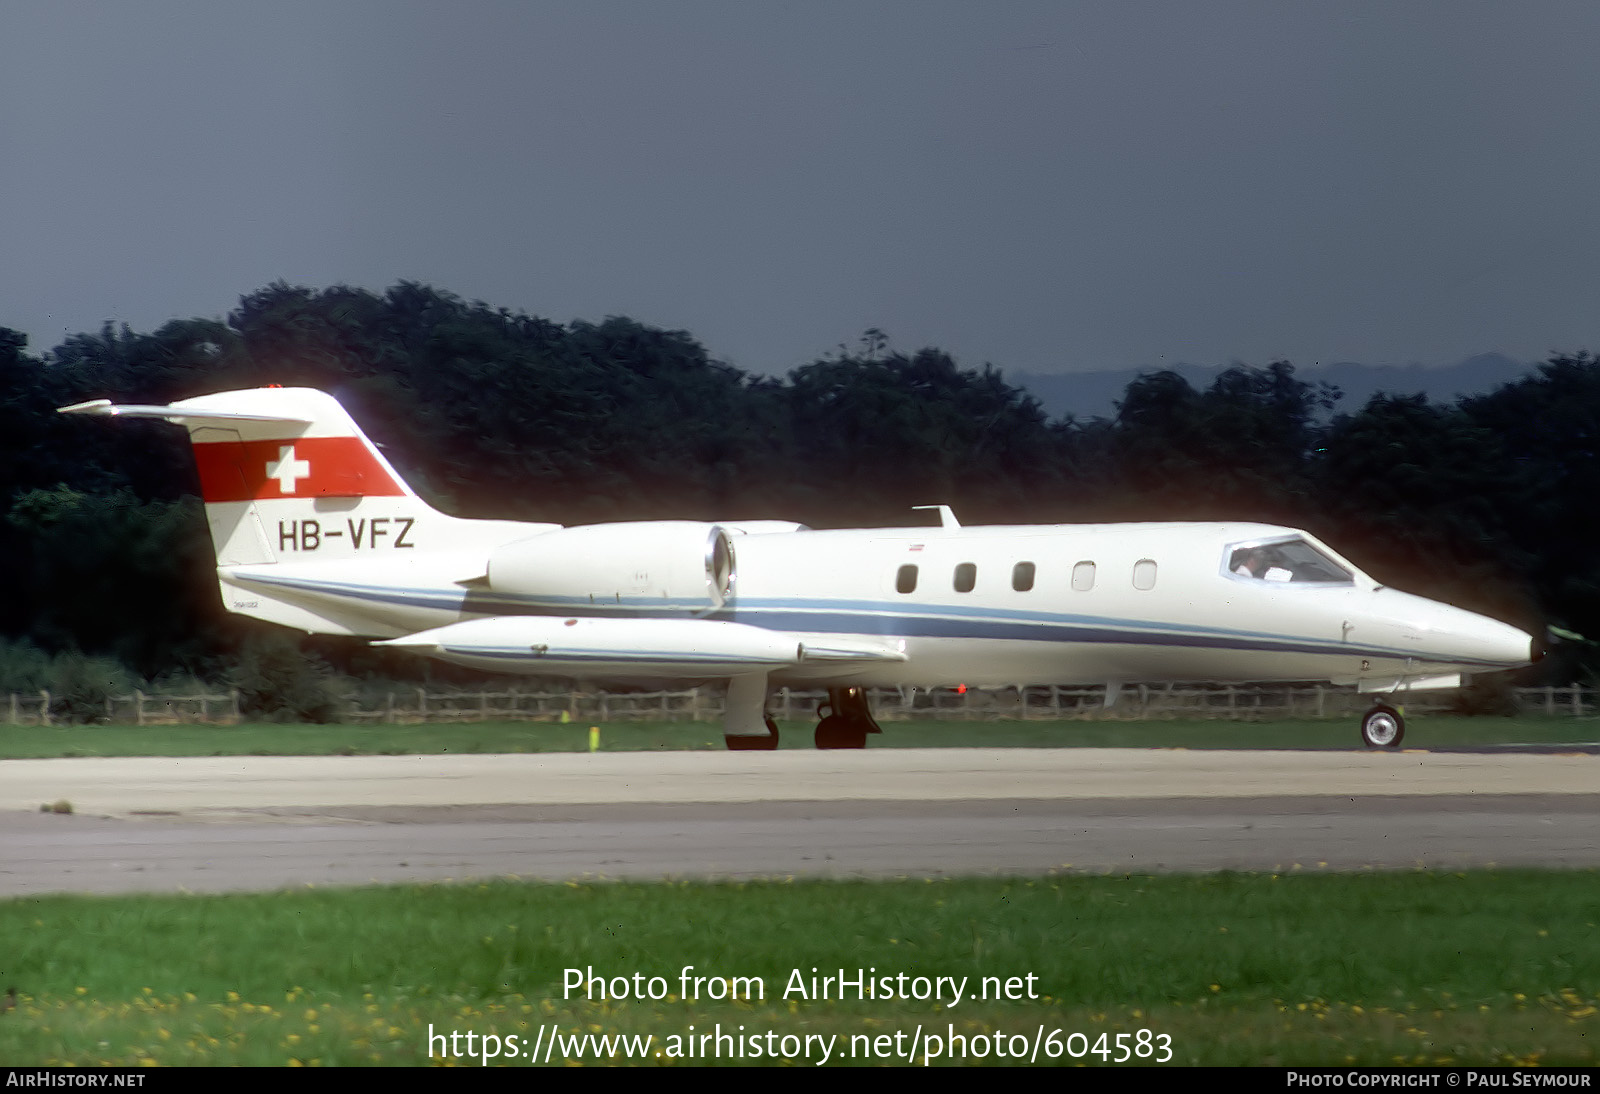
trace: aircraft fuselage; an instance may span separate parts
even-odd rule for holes
[[[826,686],[829,696],[816,733],[819,747],[858,747],[875,727],[862,687],[1153,682],[1333,681],[1380,693],[1452,685],[1462,673],[1518,667],[1532,659],[1530,636],[1504,623],[1380,586],[1313,537],[1288,527],[1228,522],[962,527],[944,506],[938,527],[817,531],[780,521],[658,521],[579,526],[462,519],[440,513],[414,493],[333,396],[311,389],[264,388],[217,393],[162,406],[91,401],[62,409],[66,413],[172,421],[188,430],[215,550],[222,601],[228,610],[312,633],[360,636],[435,658],[494,671],[601,681],[728,680],[725,728],[730,747],[776,747],[778,730],[763,708],[770,685]],[[1394,748],[1404,733],[1400,711],[1379,705],[1362,722],[1368,744]]]
[[[698,589],[656,589],[649,573],[628,572],[586,593],[558,595],[471,587],[448,576],[481,568],[471,554],[373,557],[356,581],[347,561],[223,567],[224,590],[235,609],[295,626],[297,608],[321,631],[336,620],[348,634],[395,638],[475,620],[565,616],[603,620],[717,620],[822,642],[844,635],[903,652],[904,660],[771,664],[776,685],[846,678],[856,685],[918,686],[1157,681],[1333,681],[1382,690],[1435,676],[1500,669],[1528,662],[1530,638],[1513,626],[1378,585],[1303,533],[1284,527],[1228,523],[1142,523],[1132,524],[796,531],[736,536],[728,593],[714,604]],[[1228,571],[1233,545],[1293,536],[1309,541],[1343,566],[1347,582],[1263,580]],[[471,641],[434,655],[498,671],[561,674],[546,656],[516,656],[497,635],[494,655],[475,651]],[[707,664],[670,674],[655,664],[638,678],[716,676]],[[626,676],[626,667],[607,669],[607,677]]]

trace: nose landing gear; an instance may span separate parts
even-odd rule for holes
[[[1363,716],[1361,727],[1362,741],[1370,748],[1398,748],[1404,736],[1404,719],[1400,710],[1381,703],[1374,707]]]

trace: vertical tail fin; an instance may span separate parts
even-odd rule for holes
[[[63,408],[62,412],[166,420],[184,426],[189,434],[219,566],[258,565],[281,562],[365,558],[381,551],[415,548],[422,523],[459,523],[435,511],[412,491],[334,397],[308,388],[264,388],[218,393],[159,406],[119,405],[103,400]]]
[[[457,518],[436,511],[413,492],[332,395],[307,388],[266,388],[218,393],[161,406],[117,405],[105,399],[62,408],[63,413],[165,420],[183,426],[189,433],[214,548],[223,603],[231,611],[312,632],[390,637],[459,620],[468,584],[486,573],[488,553],[505,543],[554,529],[559,525]]]

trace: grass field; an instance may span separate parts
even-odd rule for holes
[[[1005,1063],[1039,1045],[1038,1062],[1109,1062],[1121,1033],[1131,1062],[1156,1063],[1169,1045],[1173,1064],[1600,1064],[1600,877],[1593,872],[1054,878],[1013,880],[636,885],[483,884],[221,896],[49,897],[0,902],[3,978],[18,989],[16,1009],[0,1015],[0,1064],[413,1064],[430,1062],[428,1032],[477,1035],[493,1034],[518,1064],[551,1037],[652,1035],[640,1063],[679,1063],[700,1034],[730,1033],[723,1055],[765,1046],[815,1064],[829,1041],[834,1062],[920,1062]],[[815,974],[967,978],[964,999],[809,998]],[[566,968],[626,979],[662,999],[591,999],[563,993]],[[681,969],[762,986],[761,998],[719,1003],[710,980],[684,993]],[[584,1042],[558,1044],[549,1062],[629,1062],[629,1056]],[[1012,991],[1016,999],[977,1000],[983,976]],[[798,972],[808,995],[783,997]],[[450,1049],[435,1040],[433,1063]]]
[[[502,753],[587,750],[589,726],[577,724],[491,722],[412,725],[337,725],[251,724],[235,726],[0,726],[0,759],[55,756],[308,755],[351,754]],[[883,734],[870,736],[867,747],[1102,747],[1356,749],[1361,747],[1354,719],[1245,722],[1195,719],[1138,722],[1110,720],[958,722],[916,721],[885,723]],[[1433,715],[1408,718],[1405,747],[1430,748],[1526,744],[1593,743],[1600,740],[1600,719],[1557,717],[1469,717]],[[600,725],[600,747],[606,751],[724,749],[719,724],[689,723],[616,723]],[[780,741],[785,748],[812,748],[814,726],[810,721],[781,724]]]
[[[1600,1064],[1600,872],[1491,872],[1087,877],[919,881],[417,886],[216,896],[50,897],[0,901],[0,990],[16,988],[14,1007],[0,997],[0,1064],[477,1065],[493,1046],[495,1063],[761,1063],[981,1063],[1156,1063],[1195,1064]],[[489,724],[422,726],[0,727],[0,756],[514,752],[587,749],[587,725]],[[892,722],[870,746],[1358,748],[1354,725],[1338,722]],[[1422,748],[1593,742],[1600,732],[1594,719],[1437,718],[1413,718],[1405,743]],[[809,985],[814,974],[966,978],[962,1002],[911,999],[783,997],[796,974]],[[719,728],[709,724],[619,724],[600,727],[605,749],[721,749]],[[588,999],[562,992],[569,967],[659,990],[661,999]],[[717,1001],[711,979],[684,995],[683,967],[694,975],[762,984],[762,998]],[[784,725],[786,747],[810,747],[810,724]],[[976,999],[985,976],[1013,998]]]

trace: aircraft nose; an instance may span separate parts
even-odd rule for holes
[[[1543,656],[1543,644],[1532,635],[1509,624],[1481,616],[1474,616],[1475,624],[1471,631],[1478,654],[1483,660],[1508,669],[1532,664]]]
[[[1378,602],[1385,607],[1379,618],[1395,628],[1394,634],[1421,659],[1437,665],[1454,665],[1467,672],[1509,670],[1527,665],[1537,658],[1538,642],[1527,632],[1507,623],[1461,608],[1390,589],[1380,589]]]
[[[1539,643],[1528,633],[1512,625],[1462,609],[1433,602],[1421,602],[1427,605],[1413,619],[1423,646],[1431,649],[1436,660],[1456,662],[1470,670],[1471,665],[1486,670],[1512,669],[1528,665],[1537,659]]]

